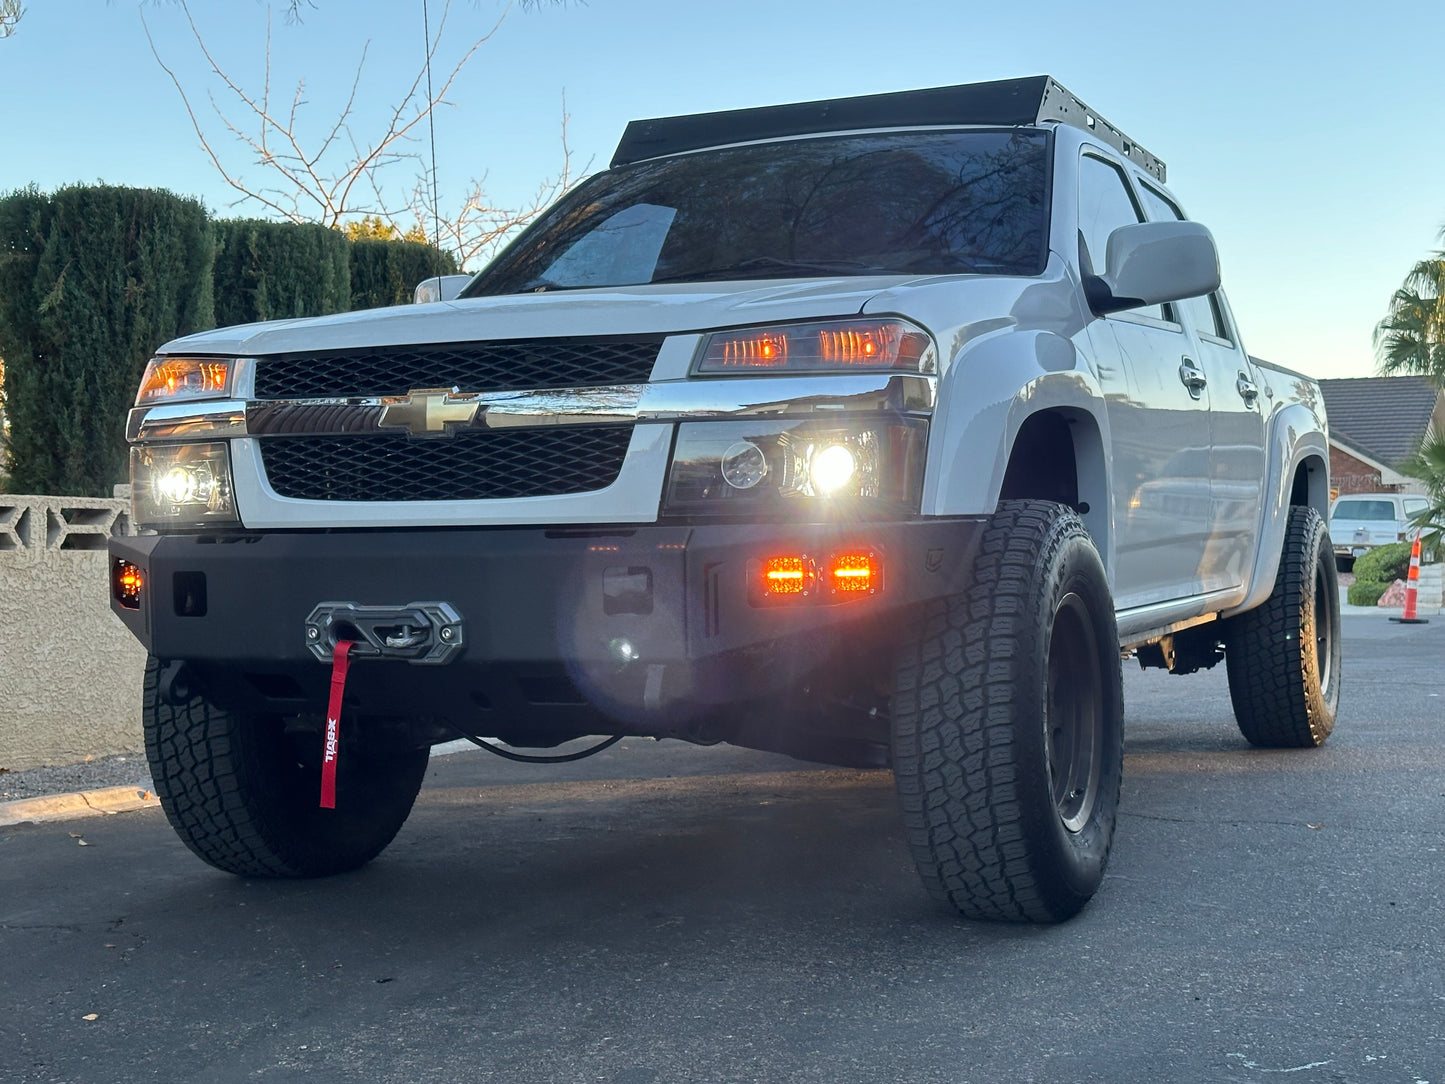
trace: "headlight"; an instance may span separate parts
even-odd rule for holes
[[[936,371],[936,354],[931,335],[911,323],[895,318],[854,319],[716,332],[705,339],[694,373],[701,374],[816,372],[827,371],[867,372],[899,370],[927,375]]]
[[[783,514],[792,518],[835,518],[842,512],[861,518],[899,513],[916,514],[919,509],[928,424],[919,418],[873,418],[852,420],[828,419],[691,422],[679,426],[664,506],[666,514],[721,515]]]
[[[145,371],[136,400],[137,407],[186,400],[228,397],[236,365],[236,359],[166,357],[157,357],[150,361]]]
[[[148,445],[132,447],[130,462],[134,521],[139,527],[158,528],[238,523],[233,492],[227,443],[218,442],[193,445]]]

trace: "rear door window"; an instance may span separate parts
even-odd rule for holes
[[[1175,312],[1187,312],[1197,333],[1213,337],[1225,342],[1232,341],[1216,295],[1205,295],[1182,300],[1172,303]],[[1181,210],[1170,200],[1148,185],[1141,185],[1143,198],[1152,221],[1187,220]]]

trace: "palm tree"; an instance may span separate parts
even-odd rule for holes
[[[1438,384],[1445,386],[1445,251],[1441,251],[1415,265],[1391,300],[1388,315],[1377,326],[1373,340],[1380,359],[1379,370],[1384,375],[1415,374],[1431,377]]]
[[[1438,558],[1445,533],[1445,433],[1433,426],[1427,432],[1419,448],[1398,466],[1400,472],[1425,483],[1428,505],[1411,517],[1411,524],[1422,531],[1422,550]]]

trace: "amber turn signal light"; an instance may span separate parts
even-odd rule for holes
[[[732,373],[764,370],[792,372],[901,370],[907,372],[932,373],[937,365],[931,337],[919,327],[898,319],[857,319],[721,332],[709,336],[696,370],[700,373]]]
[[[138,406],[187,399],[225,397],[229,392],[232,362],[228,359],[184,358],[155,358],[150,361],[144,373],[136,401]]]

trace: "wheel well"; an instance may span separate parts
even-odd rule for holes
[[[1298,465],[1292,483],[1289,501],[1291,506],[1312,506],[1323,516],[1327,518],[1329,505],[1328,482],[1328,473],[1324,462],[1319,456],[1309,456]]]
[[[998,499],[1038,499],[1065,504],[1079,512],[1102,555],[1106,555],[1108,524],[1108,494],[1102,438],[1096,420],[1085,411],[1064,408],[1039,411],[1024,420],[1015,436]]]

